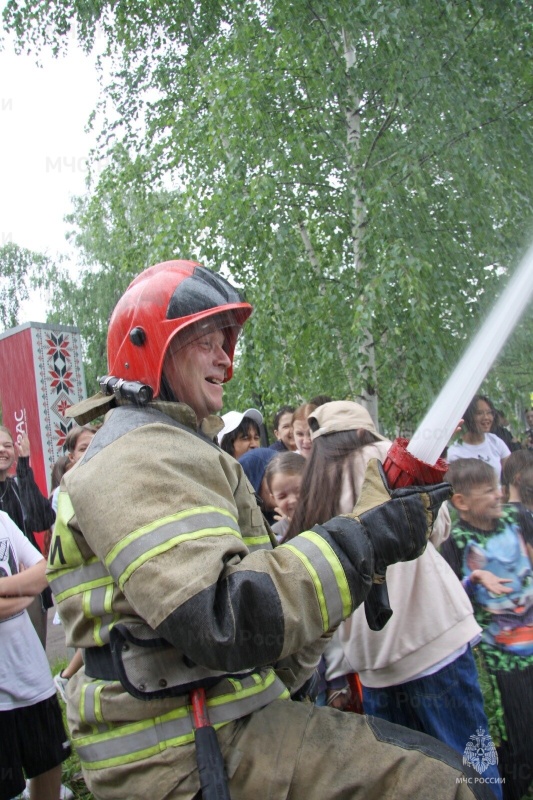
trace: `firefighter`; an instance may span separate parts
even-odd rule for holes
[[[332,632],[363,600],[390,563],[415,558],[423,551],[436,511],[449,494],[449,485],[401,490],[391,500],[376,465],[365,486],[366,505],[276,547],[239,463],[216,445],[224,383],[231,378],[237,336],[253,309],[225,279],[196,263],[172,260],[147,269],[132,282],[114,310],[108,332],[108,364],[114,396],[102,392],[71,411],[80,424],[105,411],[106,419],[80,462],[63,478],[48,573],[70,646],[84,648],[84,666],[68,683],[68,722],[88,786],[98,800],[186,800],[200,796],[191,711],[191,691],[199,687],[206,692],[208,712],[222,752],[231,798],[313,799],[370,797],[471,797],[474,789],[482,796],[485,790],[463,776],[460,757],[436,740],[375,719],[291,701],[290,696],[310,677]]]

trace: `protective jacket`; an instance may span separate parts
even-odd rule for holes
[[[256,504],[254,492],[239,463],[210,441],[221,425],[217,417],[207,418],[198,433],[193,411],[181,403],[156,403],[142,409],[127,405],[112,410],[82,459],[63,479],[47,571],[70,646],[85,648],[85,668],[70,682],[68,712],[71,732],[86,775],[125,764],[133,765],[193,740],[186,689],[194,684],[206,686],[210,718],[215,727],[223,726],[289,695],[310,676],[329,637],[329,632],[364,600],[372,582],[372,555],[361,542],[359,556],[349,555],[324,528],[306,532],[273,550],[275,541]],[[344,547],[359,547],[355,539]]]

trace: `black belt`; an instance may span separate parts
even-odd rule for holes
[[[122,676],[115,665],[110,643],[99,647],[91,647],[84,650],[85,675],[89,678],[112,681],[119,681],[131,694],[144,700],[153,698],[144,697],[131,691],[131,686],[126,685]],[[239,680],[250,674],[249,670],[242,673],[231,674],[204,679],[199,683],[186,684],[169,691],[162,690],[159,696],[180,696],[188,692],[193,688],[199,685],[207,689],[211,688],[216,685],[222,680],[229,677]]]

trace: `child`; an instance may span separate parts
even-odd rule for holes
[[[0,655],[0,800],[9,800],[25,789],[24,771],[30,780],[30,800],[59,800],[61,787],[61,764],[71,753],[46,655],[26,610],[32,601],[47,585],[45,574],[46,563],[41,554],[29,541],[5,513],[0,512],[0,605],[1,648]]]
[[[312,445],[311,433],[308,422],[308,417],[315,409],[317,405],[310,403],[305,403],[296,409],[292,418],[292,425],[294,438],[297,452],[307,459],[310,457]]]
[[[271,527],[278,541],[283,541],[294,513],[299,504],[302,479],[308,462],[303,456],[295,452],[278,454],[268,465],[265,475],[265,480],[273,497],[278,515],[282,518]],[[326,647],[318,666],[318,679],[316,704],[322,706],[329,705],[343,711],[350,701],[349,685],[345,674],[329,677],[329,665],[333,660],[336,665],[344,659],[338,639],[335,634]],[[345,671],[349,671],[347,663]]]
[[[285,405],[278,410],[274,418],[273,429],[276,441],[269,447],[277,452],[296,451],[296,446],[293,435],[292,420],[295,409],[294,407]]]
[[[454,553],[443,553],[460,575],[473,603],[476,617],[483,630],[480,650],[488,672],[496,681],[502,702],[506,739],[501,748],[501,767],[505,782],[503,787],[505,800],[519,800],[528,789],[533,779],[533,642],[533,573],[519,525],[517,508],[513,504],[502,507],[502,496],[494,470],[490,465],[476,459],[459,459],[451,464],[447,476],[454,489],[452,501],[461,518],[452,531]]]
[[[223,415],[224,428],[217,435],[219,445],[223,450],[231,455],[237,460],[250,450],[261,447],[261,432],[260,427],[263,422],[263,416],[257,409],[249,408],[243,413],[231,411]]]
[[[275,452],[269,448],[252,448],[238,459],[244,471],[254,490],[258,504],[265,518],[269,525],[273,524],[275,519],[274,514],[274,502],[266,483],[265,476],[266,470],[269,463],[275,456]]]
[[[83,456],[97,431],[97,427],[90,425],[83,426],[75,426],[69,431],[65,440],[64,448],[67,453],[67,462],[63,471],[66,472],[74,466]],[[81,668],[83,661],[82,651],[77,649],[69,663],[64,669],[54,676],[54,684],[62,700],[66,705],[67,699],[66,691],[69,679]],[[61,477],[54,491],[52,497],[52,505],[55,512],[57,511]]]
[[[286,533],[291,519],[299,500],[302,478],[306,463],[305,458],[296,452],[285,452],[278,455],[268,464],[265,474],[265,478],[268,489],[274,499],[275,510],[280,520],[271,527],[279,542]]]
[[[22,530],[32,545],[37,546],[34,532],[48,530],[55,522],[55,514],[47,497],[42,494],[34,478],[33,471],[30,465],[30,443],[27,435],[23,435],[15,444],[12,434],[5,426],[0,426],[0,509],[8,514],[17,527]],[[47,622],[48,609],[53,605],[50,589],[47,585],[42,594],[35,598],[28,609],[28,613],[41,641],[43,648],[46,648]],[[16,460],[16,477],[11,477],[9,473]]]
[[[533,563],[533,451],[527,450],[521,450],[512,453],[505,465],[503,475],[503,482],[509,503],[515,506],[519,516],[519,523],[528,551],[530,559]]]

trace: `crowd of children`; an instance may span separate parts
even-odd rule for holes
[[[388,587],[393,616],[381,632],[370,629],[363,607],[342,624],[327,647],[319,667],[320,678],[318,703],[328,702],[339,709],[348,706],[344,693],[349,694],[351,673],[357,672],[365,711],[440,738],[465,754],[477,746],[479,771],[503,800],[518,800],[525,796],[533,781],[533,583],[533,451],[521,447],[511,435],[508,445],[493,431],[497,412],[487,396],[475,396],[465,414],[465,425],[455,445],[449,449],[450,467],[446,478],[454,489],[450,507],[453,524],[447,511],[442,512],[424,555],[415,561],[396,565],[388,570]],[[337,513],[348,513],[357,501],[366,465],[372,457],[382,461],[390,444],[379,435],[366,411],[354,402],[332,402],[303,404],[293,412],[285,405],[276,417],[275,457],[263,448],[240,458],[278,540],[282,542]],[[478,678],[478,667],[490,682],[491,722],[496,745],[491,738]],[[284,418],[284,440],[278,433]],[[292,412],[293,437],[288,433]]]
[[[389,567],[387,581],[392,617],[381,631],[368,627],[369,610],[361,607],[335,631],[319,665],[319,681],[314,690],[316,701],[342,710],[362,703],[363,711],[435,736],[458,750],[491,784],[496,797],[518,800],[526,795],[533,781],[533,451],[526,446],[509,448],[490,430],[495,411],[488,397],[476,396],[467,410],[463,438],[449,450],[450,464],[446,479],[454,487],[450,507],[442,510],[426,550],[419,559]],[[282,406],[274,421],[275,444],[265,442],[262,414],[256,409],[226,413],[218,439],[220,446],[240,461],[279,544],[337,514],[350,513],[358,501],[365,471],[372,459],[383,461],[390,444],[376,429],[366,410],[356,403],[319,397],[297,408]],[[28,777],[30,798],[58,800],[62,762],[70,751],[45,654],[24,608],[46,587],[43,557],[5,513],[0,513],[0,623],[2,630],[0,709],[2,731],[0,800],[9,800],[22,790]],[[58,461],[56,480],[81,458],[96,429],[76,427],[69,435],[67,454]],[[55,684],[63,700],[69,677],[83,662],[79,651]],[[478,668],[488,680],[491,700],[491,738],[478,678]],[[57,488],[50,499],[53,511],[57,506]],[[1,429],[6,443],[10,433]]]

